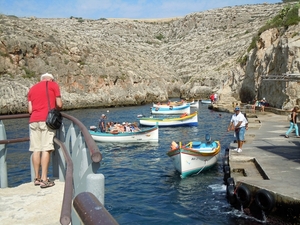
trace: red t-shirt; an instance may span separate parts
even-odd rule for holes
[[[49,109],[48,105],[48,101],[46,91],[46,81],[42,81],[38,83],[31,87],[28,93],[28,102],[31,101],[32,105],[32,113],[30,117],[29,123],[42,121],[46,121],[47,116]],[[56,107],[56,97],[60,97],[60,91],[59,87],[57,83],[53,81],[48,81],[48,92],[50,103],[50,108],[52,109]]]

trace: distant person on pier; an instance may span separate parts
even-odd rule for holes
[[[216,92],[214,95],[214,103],[216,103],[218,98],[218,94]]]
[[[54,148],[53,138],[54,138],[56,131],[49,128],[46,124],[46,119],[49,111],[48,104],[48,100],[46,92],[46,82],[48,82],[48,90],[50,103],[50,107],[53,108],[61,109],[63,104],[61,98],[60,90],[59,85],[55,82],[52,74],[48,73],[41,75],[41,81],[30,88],[27,98],[28,98],[28,111],[30,115],[29,123],[30,131],[30,147],[29,149],[32,153],[32,162],[35,174],[34,185],[43,188],[53,187],[56,184],[47,177],[50,159],[50,155]],[[40,171],[40,166],[41,168],[41,174]]]
[[[261,107],[261,112],[264,112],[265,106],[269,105],[268,104],[265,98],[264,98],[259,102],[259,106]]]
[[[211,103],[213,104],[214,102],[214,96],[213,92],[210,96]]]
[[[257,99],[258,98],[255,98],[252,103],[251,108],[252,109],[252,113],[255,113],[256,107],[260,106],[259,105],[259,103]]]
[[[285,136],[287,138],[289,138],[289,136],[288,136],[290,132],[294,129],[295,129],[296,137],[298,138],[300,137],[299,134],[297,122],[297,119],[299,107],[297,106],[295,106],[292,110],[291,116],[290,119],[290,127],[286,133]]]

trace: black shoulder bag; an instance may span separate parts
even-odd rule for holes
[[[48,102],[48,110],[49,108],[48,115],[46,121],[46,125],[50,128],[54,130],[56,130],[60,128],[62,123],[62,116],[59,110],[55,109],[57,108],[51,109],[50,105],[50,101],[48,91],[48,81],[46,81],[46,90]]]

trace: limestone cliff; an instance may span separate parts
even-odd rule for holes
[[[249,100],[256,95],[266,97],[275,107],[281,107],[289,101],[290,105],[297,102],[298,88],[296,83],[289,84],[274,82],[268,84],[261,81],[260,76],[264,74],[294,72],[299,72],[299,26],[292,27],[280,36],[275,29],[263,33],[257,50],[250,51],[246,65],[241,65],[239,59],[244,55],[258,29],[281,10],[284,4],[259,4],[223,8],[190,14],[182,18],[155,20],[106,19],[90,20],[79,18],[51,19],[22,18],[0,15],[0,94],[0,114],[26,112],[27,108],[26,96],[29,88],[38,81],[41,74],[47,72],[52,73],[61,87],[65,109],[92,107],[132,105],[138,105],[156,101],[164,101],[171,97],[193,98],[197,99],[206,98],[213,92],[218,92],[222,101]]]

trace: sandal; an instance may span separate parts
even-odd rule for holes
[[[285,135],[285,138],[289,138],[289,136],[287,135]]]
[[[41,182],[41,179],[39,178],[35,178],[34,180],[34,184],[35,186],[39,186]]]
[[[40,187],[42,188],[46,188],[54,186],[56,184],[54,182],[49,180],[49,178],[45,181],[41,180],[40,183]]]

